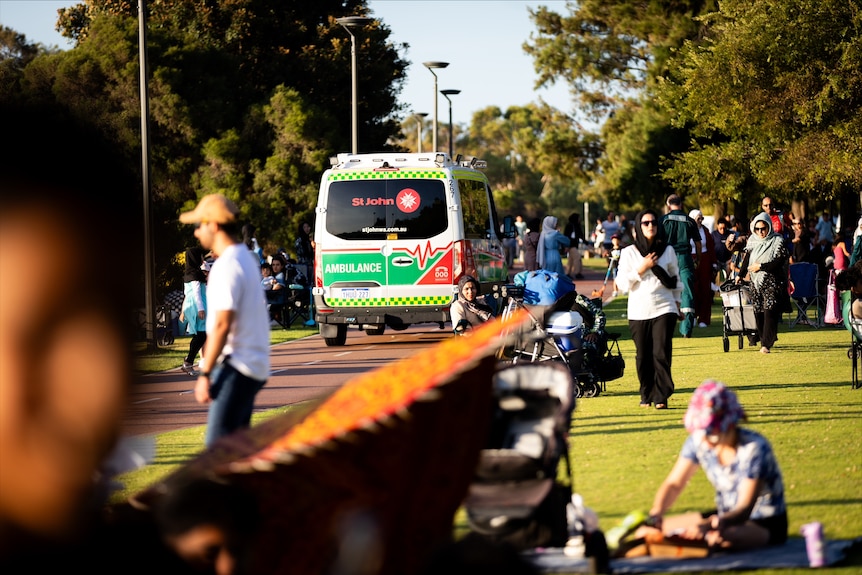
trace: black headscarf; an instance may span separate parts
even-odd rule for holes
[[[492,318],[494,314],[492,308],[478,299],[480,292],[480,284],[473,276],[465,275],[459,280],[458,287],[458,300],[463,306],[466,318],[472,325],[476,326]],[[469,301],[464,297],[462,292],[464,287],[467,283],[472,283],[476,297],[473,301]]]
[[[186,283],[193,281],[206,282],[206,276],[201,268],[203,264],[204,258],[207,252],[201,247],[193,247],[185,250],[185,263],[183,281]]]
[[[667,238],[663,227],[659,223],[660,216],[652,209],[645,209],[638,213],[635,218],[635,223],[634,244],[636,248],[642,256],[646,257],[651,254],[655,254],[657,258],[663,254],[667,247]],[[664,268],[656,264],[651,269],[656,276],[668,289],[675,289],[677,282],[677,277],[671,277]],[[655,227],[656,234],[650,242],[642,232],[641,221],[645,215],[652,215],[656,222]]]

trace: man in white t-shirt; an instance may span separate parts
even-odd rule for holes
[[[217,258],[209,274],[207,286],[207,338],[195,388],[195,398],[200,404],[210,404],[205,445],[210,446],[218,439],[238,429],[249,426],[255,397],[268,378],[270,366],[269,355],[269,318],[263,291],[260,287],[260,263],[239,239],[238,209],[235,204],[220,194],[212,194],[203,197],[195,209],[180,215],[180,222],[196,225],[194,235],[205,249],[211,249]]]

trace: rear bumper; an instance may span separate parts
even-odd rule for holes
[[[412,324],[450,322],[449,306],[395,307],[364,307],[336,308],[324,306],[321,296],[315,296],[315,320],[321,324],[335,324],[362,325],[366,324],[385,325],[392,327],[406,326]]]

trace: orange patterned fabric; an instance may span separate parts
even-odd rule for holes
[[[496,321],[484,324],[466,336],[454,337],[415,355],[359,376],[347,382],[301,422],[254,458],[267,459],[280,453],[318,445],[354,430],[363,428],[396,414],[432,388],[445,382],[451,375],[461,370],[465,364],[479,359],[499,347],[501,338],[506,332],[526,319],[526,312],[522,310],[504,322]]]

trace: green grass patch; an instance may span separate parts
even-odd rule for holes
[[[826,538],[843,539],[862,536],[862,390],[850,389],[851,365],[847,355],[851,337],[846,330],[828,327],[815,330],[803,325],[789,330],[786,322],[779,327],[779,339],[770,355],[760,354],[757,347],[738,348],[736,338],[731,338],[730,352],[723,352],[721,301],[716,299],[711,327],[696,330],[692,339],[674,339],[673,372],[676,388],[668,410],[640,409],[634,347],[628,331],[625,296],[605,305],[609,330],[621,333],[620,346],[627,363],[624,377],[608,383],[608,389],[598,397],[578,400],[569,437],[575,490],[583,495],[585,503],[598,513],[602,530],[610,529],[630,511],[649,508],[656,490],[672,466],[687,435],[681,423],[692,392],[704,379],[716,377],[735,389],[750,418],[746,425],[764,434],[772,444],[783,472],[789,512],[789,534],[796,537],[802,524],[817,520],[824,524]],[[204,430],[203,426],[159,435],[155,463],[123,477],[127,488],[119,497],[130,495],[173,470],[202,449]],[[713,490],[701,472],[697,474],[671,511],[705,510],[713,506]],[[862,560],[862,552],[852,551],[848,566],[829,569],[833,574],[858,573]],[[806,570],[760,570],[759,574],[792,575],[810,572]],[[460,512],[454,520],[457,533],[466,529],[466,517]],[[255,423],[285,409],[255,416]],[[588,264],[606,266],[603,260],[586,260]]]

